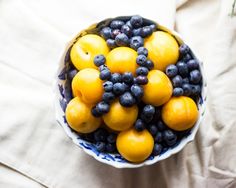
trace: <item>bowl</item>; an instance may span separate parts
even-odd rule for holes
[[[95,145],[81,138],[79,134],[71,129],[68,125],[66,121],[65,114],[65,109],[68,102],[72,97],[70,92],[67,92],[70,87],[70,83],[66,78],[66,72],[68,65],[69,54],[69,50],[78,38],[89,33],[95,33],[99,31],[101,27],[108,25],[112,19],[128,20],[131,16],[123,16],[114,18],[106,19],[98,23],[92,25],[88,28],[78,33],[72,40],[67,43],[64,48],[58,64],[58,68],[56,72],[54,84],[53,88],[54,92],[54,102],[55,106],[56,120],[60,126],[62,126],[66,134],[72,139],[73,143],[80,147],[83,151],[90,155],[100,162],[110,165],[117,168],[135,168],[153,164],[165,159],[172,155],[177,153],[183,149],[188,143],[194,140],[196,134],[202,120],[204,116],[207,96],[206,91],[207,86],[204,74],[203,68],[203,64],[197,57],[193,51],[190,52],[192,56],[197,59],[200,63],[200,70],[202,74],[202,90],[200,96],[197,101],[197,105],[199,112],[199,116],[197,121],[193,127],[185,133],[181,140],[178,141],[174,146],[169,148],[157,156],[151,156],[142,163],[133,163],[129,162],[123,158],[120,154],[102,153],[96,150]],[[184,43],[187,44],[178,33],[163,26],[151,20],[144,18],[144,21],[151,24],[153,23],[157,24],[157,29],[162,30],[171,34],[177,41],[180,45]]]

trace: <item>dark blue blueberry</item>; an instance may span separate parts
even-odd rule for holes
[[[133,106],[136,102],[135,98],[134,98],[130,92],[126,92],[120,96],[119,99],[120,104],[125,107],[129,107]]]
[[[184,93],[183,89],[181,87],[177,87],[173,89],[173,96],[182,96]]]
[[[189,79],[186,77],[187,78],[183,78],[183,84],[188,84],[189,83]]]
[[[96,149],[100,152],[104,152],[106,148],[106,144],[103,142],[97,142],[95,145]]]
[[[126,88],[125,87],[123,84],[124,83],[115,83],[113,86],[113,93],[116,95],[120,95],[124,93]]]
[[[106,151],[110,153],[112,153],[116,151],[116,145],[115,144],[107,143],[106,146]]]
[[[121,32],[125,34],[129,37],[132,35],[132,28],[129,26],[125,24],[125,26],[124,24],[121,28]]]
[[[139,47],[137,50],[138,55],[145,55],[147,57],[148,56],[148,52],[147,48],[143,47]]]
[[[109,103],[115,99],[115,95],[111,92],[104,92],[102,98],[104,102]]]
[[[130,41],[130,47],[134,49],[135,50],[136,50],[140,47],[144,45],[144,41],[142,37],[138,36],[135,36],[131,38]]]
[[[110,133],[107,138],[107,142],[113,144],[116,142],[117,135],[113,133]]]
[[[132,30],[133,27],[130,22],[130,20],[126,22],[126,26],[127,24]]]
[[[94,64],[98,67],[102,65],[104,65],[104,64],[106,60],[107,59],[103,56],[105,55],[98,55],[94,57]]]
[[[100,33],[103,38],[107,40],[108,39],[112,37],[112,31],[110,27],[104,27],[101,31]]]
[[[136,28],[138,29],[133,29],[132,33],[134,37],[135,36],[141,36],[141,28]]]
[[[68,72],[68,79],[71,80],[75,77],[74,76],[79,72],[75,69],[74,69]]]
[[[163,148],[161,144],[156,144],[158,143],[154,144],[154,146],[152,154],[155,156],[159,155],[160,154],[161,154]]]
[[[184,84],[183,83],[182,88],[184,92],[184,95],[187,96],[191,95],[192,91],[191,85],[189,84]]]
[[[97,108],[95,107],[93,107],[91,111],[91,112],[94,117],[98,117],[102,116],[102,113],[98,112]]]
[[[189,73],[187,64],[182,61],[180,61],[175,65],[177,65],[178,71],[180,75],[184,77],[188,76],[188,71]]]
[[[153,32],[152,28],[149,26],[143,26],[145,27],[141,28],[141,36],[144,38],[151,35]]]
[[[140,66],[145,66],[145,65],[147,58],[145,55],[138,55],[136,59],[136,63]]]
[[[100,74],[100,79],[103,80],[108,80],[111,76],[111,71],[110,73],[109,69],[105,69],[101,71]]]
[[[108,113],[110,109],[110,108],[109,104],[103,101],[99,102],[96,106],[96,110],[99,112],[97,113],[103,114]]]
[[[157,132],[157,133],[154,138],[154,141],[157,143],[161,143],[163,140],[162,133],[161,132]]]
[[[190,85],[191,87],[191,94],[196,96],[200,94],[201,92],[201,86],[199,85]]]
[[[187,54],[182,57],[182,61],[184,61],[186,63],[193,58],[191,56],[189,53]]]
[[[117,83],[122,81],[122,77],[121,74],[117,73],[113,73],[111,76],[110,81],[113,83]]]
[[[123,83],[124,82],[127,84],[132,84],[133,82],[133,76],[131,72],[125,72],[122,76]]]
[[[162,121],[158,121],[156,125],[159,131],[163,131],[166,130],[166,126],[165,125]]]
[[[112,32],[112,38],[115,39],[118,34],[121,34],[121,31],[118,29],[114,29]]]
[[[178,75],[172,78],[172,83],[174,87],[182,87],[182,81],[183,83],[182,78],[180,75]]]
[[[199,62],[195,59],[191,59],[193,60],[189,60],[187,63],[188,69],[191,70],[198,69],[199,67]]]
[[[137,76],[136,79],[137,84],[144,85],[148,83],[148,80],[146,76],[140,75],[141,76]]]
[[[127,35],[123,33],[118,34],[115,38],[115,41],[117,46],[128,46],[129,44],[129,39]]]
[[[167,76],[170,78],[172,78],[178,74],[178,69],[176,65],[172,64],[170,66],[169,64],[166,68],[166,72],[165,70]]]
[[[194,84],[198,84],[201,80],[202,78],[201,74],[199,70],[194,70],[190,72],[190,82]]]
[[[185,55],[190,52],[190,48],[185,44],[183,44],[179,47],[179,51],[181,55]]]
[[[125,23],[123,21],[119,20],[114,20],[110,23],[110,27],[113,29],[120,29]]]
[[[116,47],[117,47],[115,40],[111,39],[107,39],[107,41],[106,42],[109,48],[112,49]]]
[[[146,125],[144,121],[140,119],[137,119],[135,123],[135,126],[134,126],[137,131],[143,131],[145,129]]]
[[[171,130],[165,130],[163,133],[163,138],[165,142],[168,146],[172,146],[176,143],[177,139],[177,137],[175,133]]]
[[[153,117],[155,113],[155,107],[151,105],[145,105],[142,111],[142,114],[147,117]]]
[[[101,128],[97,129],[94,133],[94,140],[97,142],[105,142],[107,140],[108,132],[104,129]]]
[[[157,28],[156,24],[151,24],[150,26],[153,32],[157,29]]]
[[[143,18],[141,16],[137,15],[133,16],[132,16],[130,20],[131,25],[135,28],[141,27],[143,23]]]
[[[158,130],[156,126],[154,125],[156,124],[151,124],[149,127],[149,132],[154,136],[157,134]]]
[[[149,69],[145,67],[138,67],[136,70],[136,74],[138,75],[142,75],[147,76],[148,75]]]
[[[144,93],[143,88],[140,86],[136,84],[135,84],[133,85],[132,85],[130,89],[133,96],[138,100],[139,100],[143,97]]]
[[[111,92],[113,89],[113,83],[111,81],[107,81],[103,83],[103,87],[106,93],[107,92]]]
[[[145,64],[145,68],[146,67],[150,70],[154,68],[154,64],[151,60],[147,60]]]

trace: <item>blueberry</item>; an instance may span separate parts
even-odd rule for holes
[[[182,96],[184,94],[184,90],[180,87],[177,87],[173,89],[173,96]]]
[[[95,107],[93,107],[91,111],[91,112],[94,117],[98,117],[102,116],[102,113],[98,112],[97,108]]]
[[[110,73],[109,69],[105,69],[101,71],[100,74],[100,79],[103,80],[108,80],[111,76],[111,71]]]
[[[136,84],[137,84],[137,80],[135,76],[133,79],[133,83]]]
[[[176,65],[172,64],[170,66],[169,64],[166,68],[166,72],[165,70],[167,76],[170,78],[172,78],[178,74],[178,69]]]
[[[131,72],[125,72],[122,76],[123,83],[124,82],[127,84],[132,84],[133,82],[133,76]]]
[[[124,93],[125,91],[125,85],[124,87],[123,83],[115,83],[113,86],[113,93],[116,95],[120,95]]]
[[[149,71],[148,68],[144,67],[138,67],[136,70],[136,74],[138,75],[142,75],[147,76]]]
[[[136,84],[132,85],[130,89],[133,96],[138,100],[142,98],[144,94],[143,88],[140,86]]]
[[[155,109],[155,113],[152,120],[153,123],[156,123],[160,120],[161,116],[161,108],[157,107]]]
[[[188,68],[187,64],[182,61],[180,61],[175,65],[177,65],[178,71],[180,75],[184,77],[188,76]]]
[[[137,15],[133,16],[132,16],[130,20],[131,25],[135,28],[141,27],[143,23],[143,18],[141,16]]]
[[[190,72],[190,82],[196,84],[197,84],[201,81],[202,77],[200,71],[198,70],[194,70]]]
[[[150,26],[153,32],[157,29],[157,25],[155,24],[151,24]]]
[[[150,70],[154,68],[154,64],[151,60],[147,60],[145,64],[145,68],[146,67]]]
[[[107,138],[107,142],[113,144],[116,142],[117,135],[113,133],[110,133]]]
[[[102,65],[104,65],[104,64],[106,60],[104,56],[105,55],[98,55],[96,56],[95,56],[94,60],[94,64],[98,67]]]
[[[132,28],[128,25],[126,24],[121,27],[121,32],[125,34],[129,37],[132,35]]]
[[[144,121],[140,119],[137,119],[134,126],[137,131],[142,131],[145,129],[145,125],[146,126]]]
[[[131,38],[130,41],[130,47],[134,49],[135,50],[136,50],[140,47],[144,45],[144,41],[142,37],[138,36],[135,36]]]
[[[185,44],[183,44],[179,47],[179,51],[181,55],[185,55],[190,52],[190,48]]]
[[[112,37],[112,31],[110,27],[104,27],[101,31],[100,33],[103,38],[107,40],[108,39]]]
[[[109,48],[112,49],[116,47],[117,47],[116,44],[115,40],[111,39],[107,39],[107,41],[106,42]]]
[[[162,121],[158,121],[157,123],[157,127],[159,131],[163,131],[166,130],[166,126],[165,125]]]
[[[184,92],[184,95],[187,96],[191,95],[192,91],[191,85],[189,84],[184,84],[183,83],[182,88]]]
[[[201,86],[199,85],[191,85],[191,94],[196,96],[200,94],[201,92]]]
[[[183,78],[183,84],[188,84],[189,83],[189,79],[186,77],[187,78]]]
[[[108,132],[104,129],[101,128],[97,129],[94,133],[94,140],[97,142],[105,142],[107,140]]]
[[[133,27],[130,22],[130,20],[126,22],[126,26],[127,24],[132,30],[133,28]]]
[[[141,28],[136,28],[138,29],[133,29],[132,33],[134,37],[135,36],[141,36]]]
[[[145,55],[147,57],[148,56],[148,52],[147,48],[143,47],[139,47],[137,50],[138,55]]]
[[[103,87],[105,92],[109,92],[113,90],[113,83],[111,81],[107,81],[103,83]]]
[[[115,144],[107,143],[105,149],[106,147],[106,151],[110,153],[112,153],[116,151],[116,147]]]
[[[111,92],[104,92],[102,98],[104,102],[109,103],[113,100],[115,99],[115,95]]]
[[[153,117],[153,116],[155,113],[155,107],[151,105],[145,105],[142,111],[142,114],[147,117]]]
[[[95,145],[96,149],[100,152],[104,152],[106,148],[106,144],[103,142],[97,142]]]
[[[199,64],[197,60],[195,59],[191,59],[193,60],[189,60],[187,63],[187,65],[190,71],[191,70],[198,69],[199,68]]]
[[[172,146],[176,143],[177,139],[177,137],[175,133],[171,130],[165,130],[163,133],[163,138],[165,142],[168,146]]]
[[[118,34],[115,38],[115,41],[117,46],[128,46],[129,44],[129,39],[127,35],[123,33]]]
[[[122,81],[122,77],[121,74],[117,73],[113,73],[111,76],[110,81],[113,83],[117,83]]]
[[[119,34],[121,34],[121,31],[118,29],[114,29],[112,32],[112,38],[115,39],[115,37]]]
[[[75,69],[71,70],[68,72],[68,79],[71,80],[75,77],[74,76],[79,72]]]
[[[100,72],[104,70],[109,70],[107,66],[105,64],[100,66],[99,65],[99,70]]]
[[[190,54],[187,54],[182,57],[182,61],[187,62],[192,59],[192,58]]]
[[[125,107],[129,107],[133,106],[136,102],[135,98],[134,98],[130,92],[126,92],[120,96],[119,99],[120,104]]]
[[[144,85],[148,83],[148,80],[146,76],[140,75],[141,76],[137,76],[136,79],[137,84]]]
[[[149,127],[149,131],[154,137],[156,135],[158,131],[157,127],[153,124],[152,123]]]
[[[141,29],[141,33],[140,33],[143,38],[144,36],[144,38],[151,35],[153,32],[152,28],[149,26],[145,26]]]
[[[138,55],[136,59],[136,63],[140,66],[144,66],[146,62],[147,58],[145,55]]]
[[[99,102],[96,106],[96,110],[97,108],[98,113],[103,114],[108,113],[110,109],[110,108],[109,104],[108,104],[103,101]]]
[[[120,29],[125,23],[123,21],[119,20],[114,20],[110,23],[110,27],[113,29]]]
[[[159,144],[155,143],[154,145],[153,152],[152,152],[154,156],[156,156],[160,154],[161,154],[163,148],[161,144]]]
[[[176,76],[172,78],[172,83],[174,87],[181,87],[182,85],[182,81],[183,83],[182,79],[183,78],[179,75]]]
[[[157,143],[161,143],[163,139],[162,134],[161,132],[157,132],[154,138],[154,141]]]
[[[124,85],[125,89],[125,91],[129,91],[130,89],[130,85],[128,85],[128,84],[123,82],[122,84]]]

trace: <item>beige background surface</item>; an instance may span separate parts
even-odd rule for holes
[[[99,1],[53,0],[49,1],[43,0],[36,1],[18,0],[0,0],[0,7],[0,118],[0,187],[13,188],[36,188],[40,187],[61,188],[73,187],[90,188],[100,188],[167,187],[172,188],[179,187],[184,188],[193,187],[236,188],[236,147],[235,143],[236,131],[236,59],[235,55],[236,47],[236,17],[231,18],[227,15],[231,12],[232,0],[200,0],[178,1],[151,1],[116,1],[112,2],[103,0]],[[66,41],[79,30],[88,26],[89,24],[110,16],[135,14],[137,13],[155,20],[171,28],[175,28],[188,42],[204,63],[206,75],[208,80],[208,103],[206,117],[199,130],[195,140],[182,151],[166,160],[152,166],[135,169],[118,169],[99,163],[76,147],[55,122],[53,109],[51,84],[57,64],[58,56]]]

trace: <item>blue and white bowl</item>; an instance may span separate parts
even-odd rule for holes
[[[113,166],[117,168],[135,168],[148,165],[151,165],[159,161],[166,159],[172,155],[177,153],[184,148],[186,144],[194,140],[197,131],[203,118],[205,112],[206,100],[206,88],[207,86],[204,74],[203,68],[203,64],[200,62],[200,69],[203,76],[203,80],[202,89],[201,95],[197,103],[199,114],[198,120],[190,131],[173,147],[163,152],[159,155],[154,157],[152,156],[148,158],[148,159],[141,163],[133,163],[129,162],[123,158],[120,154],[100,153],[93,144],[82,139],[81,139],[79,135],[69,127],[66,121],[65,116],[65,110],[67,102],[70,97],[66,91],[68,86],[68,82],[66,82],[66,78],[65,74],[67,63],[66,65],[65,59],[68,55],[67,51],[78,38],[86,34],[99,30],[99,28],[109,23],[111,19],[107,19],[102,21],[97,24],[94,24],[87,29],[83,31],[78,34],[68,43],[63,51],[58,67],[56,74],[54,85],[54,97],[56,116],[56,120],[63,128],[66,133],[72,140],[76,144],[88,154],[92,156],[97,160],[103,163]],[[165,31],[169,33],[175,37],[179,44],[186,43],[186,42],[182,40],[178,33],[158,24],[157,23],[158,29]],[[127,19],[127,17],[118,17],[118,19]],[[196,58],[195,54],[192,51],[192,56]],[[155,22],[148,20],[145,21],[149,22],[156,23]]]

